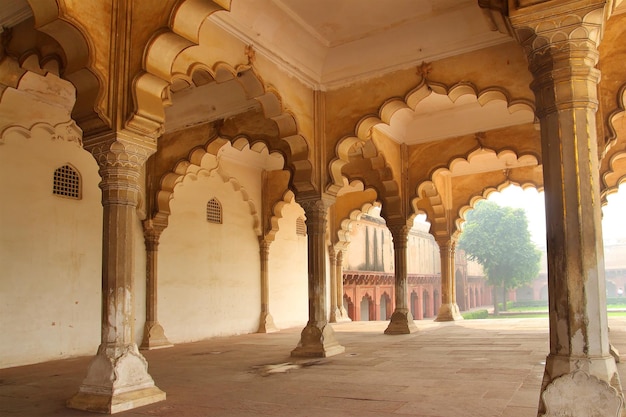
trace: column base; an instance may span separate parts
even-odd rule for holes
[[[347,310],[343,307],[341,307],[340,312],[341,312],[341,316],[338,320],[338,322],[351,322],[352,320],[349,316]]]
[[[66,407],[85,411],[112,414],[128,410],[158,402],[166,399],[166,394],[157,387],[153,387],[116,395],[104,395],[79,392],[67,401]]]
[[[112,414],[165,400],[166,394],[154,385],[154,381],[147,371],[147,362],[139,352],[136,345],[132,344],[127,346],[107,348],[105,345],[101,345],[96,355],[89,365],[87,375],[77,393],[66,402],[67,407],[88,411]]]
[[[330,324],[326,323],[318,325],[309,322],[303,330],[301,334],[301,339],[297,346],[291,353],[291,357],[327,357],[339,354],[345,352],[345,347],[340,345],[336,340],[333,328]]]
[[[547,388],[551,386],[554,381],[563,376],[581,372],[594,377],[605,382],[610,386],[615,389],[617,394],[623,399],[621,382],[613,356],[595,357],[574,357],[549,354],[546,360],[544,375],[541,388],[542,395],[539,402],[539,415],[545,412],[545,405],[543,399],[543,394]]]
[[[173,347],[173,344],[169,341],[165,335],[163,327],[157,322],[146,322],[144,329],[143,341],[140,347],[141,350],[149,350]]]
[[[272,333],[280,330],[275,326],[272,315],[269,313],[262,312],[260,318],[259,327],[256,333]]]
[[[392,315],[388,326],[384,333],[390,335],[404,334],[408,334],[413,333],[418,331],[417,327],[414,322],[412,315],[409,311],[395,311]]]
[[[458,305],[455,303],[448,304],[441,304],[437,317],[434,321],[438,322],[453,321],[464,320],[460,312]]]

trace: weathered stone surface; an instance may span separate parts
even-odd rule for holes
[[[623,404],[623,400],[615,389],[605,382],[583,371],[576,371],[555,379],[551,384],[547,386],[542,396],[547,412],[540,417],[620,417]]]

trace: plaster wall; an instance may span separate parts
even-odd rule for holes
[[[4,134],[4,142],[0,146],[0,186],[3,191],[3,197],[0,202],[0,276],[0,332],[2,339],[0,346],[0,367],[15,366],[80,355],[94,354],[100,341],[102,226],[102,211],[97,164],[91,155],[76,143],[60,139],[52,140],[52,134],[47,130],[37,128],[30,132]],[[82,179],[82,199],[76,200],[52,194],[54,170],[69,163],[78,171]]]
[[[296,203],[292,203],[282,208],[282,218],[278,220],[279,229],[274,241],[270,246],[269,263],[269,295],[270,301],[269,308],[277,328],[287,328],[306,324],[308,317],[308,274],[307,237],[297,235],[295,229],[296,219],[304,214],[303,209]]]
[[[221,335],[247,333],[256,331],[260,314],[260,266],[258,238],[254,230],[255,219],[253,215],[255,209],[246,196],[247,192],[238,181],[230,181],[215,170],[201,170],[198,175],[189,174],[176,186],[170,208],[169,225],[160,238],[158,266],[159,281],[158,296],[159,320],[171,342],[176,343],[191,341]],[[223,224],[209,223],[206,219],[206,205],[211,198],[216,198],[221,204],[223,212]],[[260,187],[260,174],[257,168],[241,166],[237,177],[249,178],[256,169]]]

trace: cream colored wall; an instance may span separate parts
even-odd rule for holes
[[[168,227],[163,233],[160,240],[158,266],[159,281],[158,294],[159,319],[170,341],[174,343],[197,340],[218,335],[247,333],[256,331],[260,314],[260,269],[258,237],[255,233],[250,201],[246,201],[245,194],[254,190],[242,187],[238,181],[226,181],[214,170],[202,170],[199,175],[189,174],[175,187]],[[206,204],[213,196],[221,202],[223,211],[223,225],[208,223],[206,219]],[[260,188],[260,173],[257,168],[241,166],[236,174],[247,182],[252,178],[256,169],[257,187]],[[229,176],[223,170],[222,175]]]
[[[269,308],[275,324],[279,328],[285,328],[304,325],[308,318],[308,275],[307,236],[297,236],[295,229],[296,218],[304,215],[303,209],[295,202],[282,207],[282,218],[278,220],[279,229],[274,242],[270,245],[269,266],[269,293],[270,299]]]
[[[53,129],[34,128],[34,132],[6,133],[0,148],[0,187],[3,191],[0,207],[0,262],[2,266],[0,284],[0,368],[74,356],[94,354],[100,341],[101,258],[102,212],[97,165],[93,157],[76,143],[61,139],[51,140]],[[75,200],[52,195],[53,176],[55,169],[69,162],[82,175],[82,200]]]

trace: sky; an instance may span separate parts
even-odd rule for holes
[[[544,196],[543,192],[538,193],[536,189],[530,188],[523,191],[521,187],[515,186],[510,186],[499,192],[494,192],[489,195],[488,200],[493,201],[503,206],[508,206],[516,208],[521,208],[525,210],[529,221],[529,227],[533,242],[541,246],[545,246],[545,209]],[[626,186],[622,186],[617,193],[607,196],[608,204],[603,207],[603,237],[605,241],[626,240],[626,200]]]

